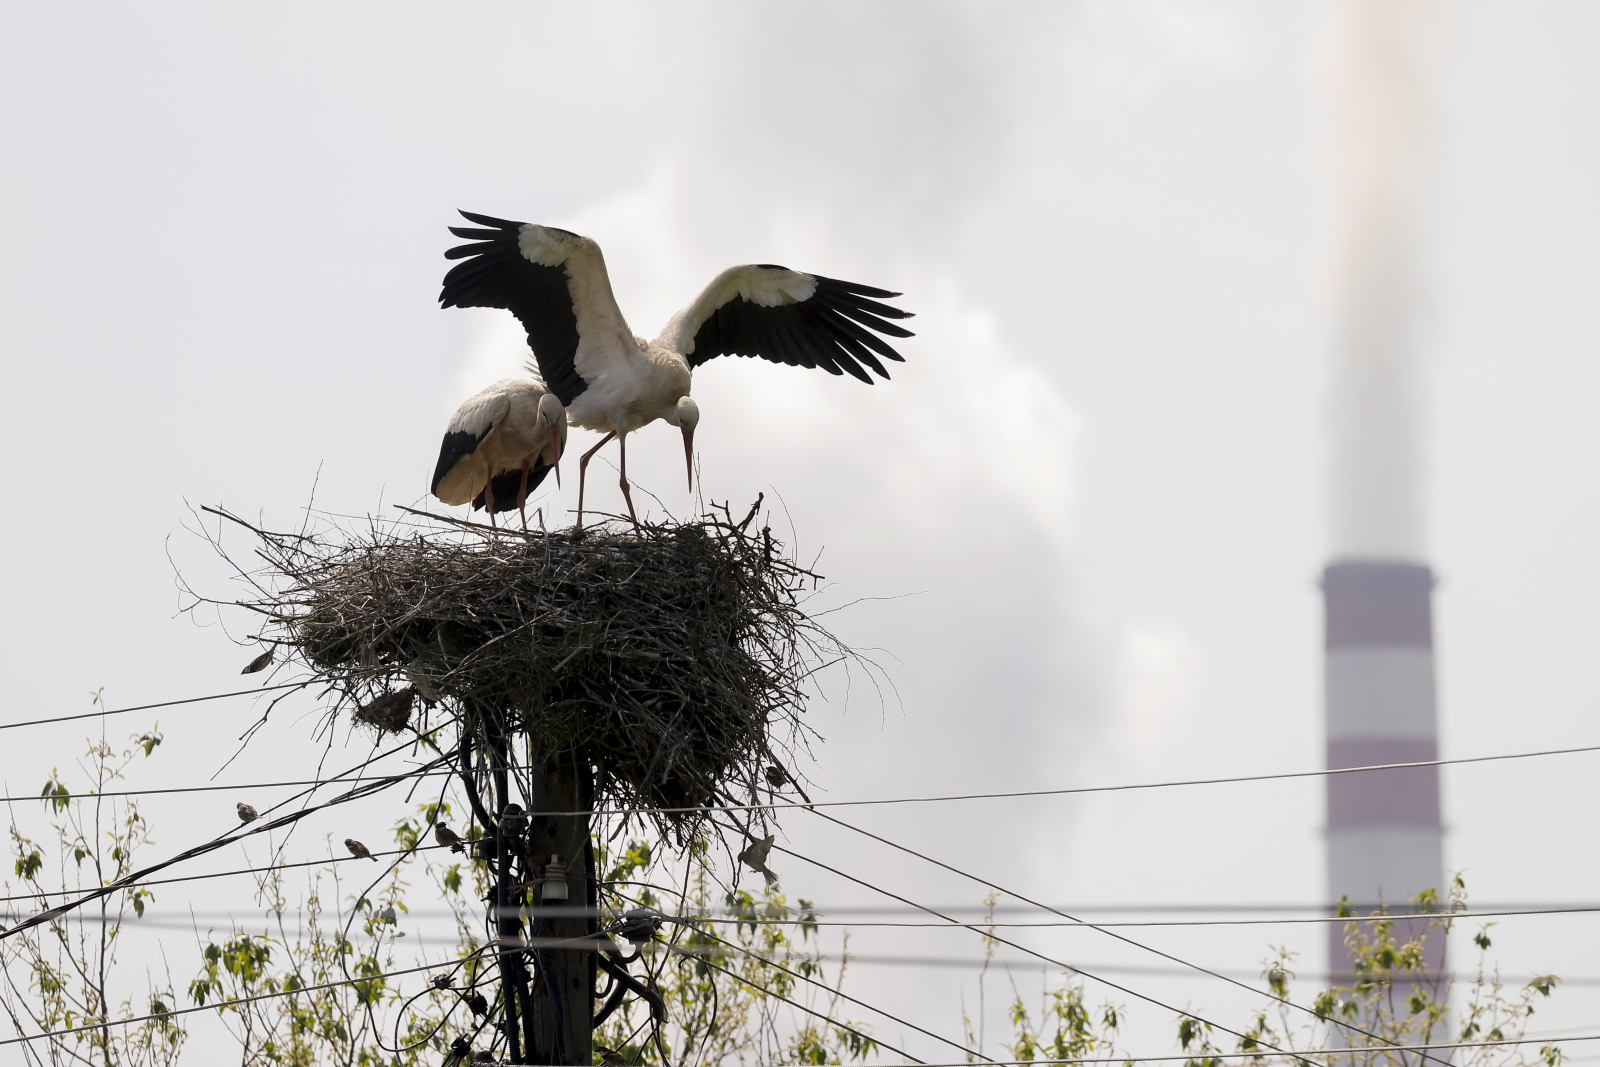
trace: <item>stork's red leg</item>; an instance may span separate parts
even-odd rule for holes
[[[631,498],[630,485],[627,479],[626,470],[626,438],[624,434],[619,441],[620,457],[620,487],[626,501],[630,516],[637,531],[640,526]]]
[[[518,505],[523,529],[527,530],[525,507],[528,491],[528,485],[530,473],[530,459],[525,459],[522,466],[521,479],[518,497]]]
[[[614,431],[604,437],[595,446],[581,456],[579,463],[580,473],[580,486],[576,530],[582,531],[584,490],[587,464],[593,456],[602,446],[610,441],[616,435]]]
[[[494,471],[491,466],[484,490],[485,504],[491,527],[495,527],[495,504],[492,484],[493,484]]]

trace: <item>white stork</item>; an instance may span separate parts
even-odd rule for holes
[[[492,526],[495,513],[517,507],[526,529],[526,497],[554,468],[559,485],[559,458],[565,443],[568,422],[562,404],[543,384],[531,380],[505,379],[486,388],[460,405],[446,429],[430,491],[446,504],[457,505],[472,502],[474,509],[487,508]]]
[[[462,212],[463,217],[483,228],[451,227],[451,233],[474,242],[448,249],[446,258],[465,260],[447,272],[440,297],[441,307],[493,307],[511,310],[525,327],[539,374],[564,407],[571,423],[606,435],[581,457],[577,528],[582,528],[584,481],[588,461],[606,442],[619,437],[621,489],[636,526],[637,520],[626,475],[625,436],[659,418],[681,429],[692,489],[693,437],[700,411],[689,395],[692,369],[719,355],[758,356],[770,361],[849,374],[872,385],[865,366],[886,380],[889,376],[879,358],[904,361],[878,334],[910,338],[911,332],[884,319],[905,319],[911,314],[877,301],[901,294],[765,264],[735,266],[724,271],[651,342],[633,335],[615,302],[601,251],[596,241],[561,229]]]

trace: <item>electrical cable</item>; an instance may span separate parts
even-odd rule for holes
[[[248,824],[249,829],[230,831],[163,861],[150,865],[91,891],[73,901],[65,902],[0,932],[0,941],[37,925],[49,922],[86,903],[131,887],[149,874],[213,851],[251,836],[292,824],[318,811],[374,794],[399,783],[409,781],[415,772],[409,771],[386,779],[369,780],[364,784],[320,804],[307,807],[276,819]],[[336,782],[346,774],[353,773],[400,749],[395,749],[371,758],[355,768],[330,780],[328,784]],[[297,798],[291,797],[275,807],[283,807]],[[442,724],[428,733],[436,732],[447,724]],[[449,757],[441,756],[436,762],[443,762]]]
[[[202,702],[236,696],[255,694],[290,688],[301,688],[313,685],[312,680],[259,687],[252,689],[156,703],[119,709],[104,709],[100,711],[66,716],[0,724],[0,730],[93,718],[97,718],[133,712]]]
[[[821,1012],[817,1011],[798,1002],[757,984],[725,968],[719,966],[701,957],[694,957],[700,964],[725,974],[767,996],[771,996],[813,1016],[820,1018],[838,1028],[879,1046],[902,1055],[913,1064],[921,1066],[925,1063],[905,1051],[866,1034]]]
[[[833,801],[793,801],[737,805],[709,805],[682,807],[651,807],[643,806],[603,809],[588,812],[570,811],[531,811],[529,816],[628,816],[637,814],[768,811],[836,807],[934,803],[970,800],[1004,799],[1120,792],[1180,787],[1323,777],[1368,772],[1462,765],[1548,756],[1600,752],[1600,745],[1595,745],[1460,758],[1320,769],[1316,770],[1114,785],[998,792]]]
[[[981,1056],[981,1054],[958,1043],[894,1015],[874,1005],[850,996],[822,982],[788,968],[778,962],[705,930],[699,930],[701,935],[759,962],[772,967],[790,976],[825,989],[831,994],[856,1004],[971,1056]],[[616,894],[636,904],[644,902],[625,894]],[[684,953],[692,951],[672,946],[673,951]]]
[[[816,816],[989,888],[1088,928],[1097,930],[1124,943],[1195,971],[1218,979],[1257,995],[1323,1020],[1370,1039],[1386,1040],[1379,1035],[1347,1022],[1318,1012],[1311,1008],[1186,960],[1098,925],[1077,919],[1072,915],[950,865],[907,847],[821,812],[813,812]],[[1415,913],[1414,918],[1428,918],[1434,915],[1449,916],[1448,912],[1430,913]],[[1434,1057],[1423,1057],[1444,1064]]]
[[[330,784],[332,779],[299,779],[280,781],[111,791],[20,796],[0,796],[0,803],[18,803],[32,801],[43,801],[54,803],[108,798],[225,791],[240,792],[261,789],[296,786],[320,786]],[[414,773],[409,777],[418,778],[454,775],[454,770],[426,770]],[[343,778],[337,780],[351,783],[378,779]]]
[[[1078,793],[1116,793],[1139,789],[1172,789],[1181,785],[1225,785],[1237,782],[1269,782],[1296,777],[1327,777],[1331,774],[1359,774],[1363,771],[1398,771],[1425,766],[1457,766],[1463,763],[1490,763],[1497,760],[1522,760],[1543,755],[1572,755],[1579,752],[1600,752],[1600,745],[1580,745],[1574,749],[1542,749],[1537,752],[1505,752],[1498,755],[1477,755],[1450,760],[1419,760],[1412,763],[1374,763],[1364,766],[1335,766],[1317,771],[1285,771],[1273,774],[1240,774],[1230,777],[1188,777],[1169,782],[1133,782],[1127,785],[1083,785],[1074,789],[1025,789],[1002,793],[952,793],[938,797],[891,797],[884,800],[846,800],[788,801],[766,805],[705,805],[698,808],[613,808],[587,813],[572,811],[543,811],[533,814],[645,814],[681,811],[780,811],[791,808],[857,808],[869,805],[929,805],[949,800],[1006,800],[1018,797],[1069,797]]]
[[[163,879],[152,879],[129,883],[121,887],[125,889],[199,881],[217,878],[318,866],[334,863],[358,861],[362,857],[350,856],[331,856],[324,859],[236,869],[199,875],[185,876]],[[0,903],[21,900],[35,900],[53,896],[67,896],[95,892],[91,889],[76,888],[0,897]],[[411,850],[399,849],[371,852],[372,856],[381,858],[387,856],[402,855]],[[433,851],[447,848],[441,845],[420,845],[414,851]]]
[[[1068,1067],[1072,1065],[1101,1063],[1114,1064],[1171,1062],[1179,1061],[1201,1064],[1210,1060],[1233,1059],[1268,1059],[1261,1051],[1220,1052],[1208,1051],[1200,1054],[1149,1056],[1121,1056],[1094,1058],[1007,1060],[986,1058],[974,1063],[929,1063],[914,1060],[912,1064],[875,1064],[874,1067],[1004,1067]],[[1398,1050],[1407,1052],[1514,1046],[1532,1044],[1557,1044],[1567,1041],[1600,1041],[1600,1033],[1574,1037],[1553,1039],[1535,1038],[1466,1042],[1411,1044],[1398,1046]],[[1296,1059],[1312,1056],[1350,1056],[1356,1052],[1384,1048],[1388,1046],[1345,1046],[1285,1052],[1286,1056]]]
[[[1082,976],[1096,981],[1143,1000],[1179,1014],[1182,1017],[1192,1018],[1211,1027],[1245,1040],[1244,1035],[1215,1023],[1210,1022],[1190,1012],[1182,1011],[1146,995],[1116,984],[1100,976],[1043,955],[1043,954],[1011,941],[998,937],[979,926],[974,926],[977,930],[989,939],[1008,946],[1064,968]],[[1265,996],[1297,1009],[1309,1011],[1301,1006],[1270,994],[1263,994],[1249,986],[1245,984],[1207,970],[1197,965],[1192,964],[1116,934],[1112,935],[1126,941],[1130,944],[1156,953],[1175,962],[1209,974],[1249,990],[1254,993]],[[781,852],[826,870],[875,891],[902,901],[914,907],[921,907],[913,902],[889,891],[861,880],[813,859],[794,852],[781,846],[774,846]],[[1380,1041],[1385,1040],[1378,1035],[1373,1034],[1351,1024],[1335,1019],[1327,1018],[1328,1021],[1369,1038],[1374,1038]],[[951,871],[987,885],[1001,892],[1010,892],[955,868],[946,867]],[[923,859],[943,867],[948,866],[943,864],[898,845],[879,838],[885,843],[904,850]],[[1291,1054],[1276,1048],[1261,1041],[1257,1038],[1252,1038],[1261,1046],[1286,1055]],[[941,915],[931,909],[923,909],[948,921],[955,922],[949,916]],[[1442,1064],[1446,1063],[1436,1057],[1429,1056],[1424,1053],[1423,1058]],[[840,823],[851,829],[857,829],[846,824]],[[1319,1019],[1325,1018],[1312,1012]],[[827,816],[821,816],[825,818],[832,818]],[[1026,899],[1019,896],[1018,899]]]
[[[1089,925],[1096,928],[1191,927],[1268,925],[1272,924],[1343,923],[1381,918],[1396,920],[1427,916],[1448,918],[1452,920],[1511,916],[1589,914],[1600,912],[1600,906],[1573,908],[1492,911],[1461,911],[1418,913],[1395,912],[1384,914],[1241,920],[1188,920],[1091,923],[1081,919],[1063,922],[985,922],[981,924],[874,921],[846,921],[725,917],[720,916],[690,917],[693,921],[729,924],[748,923],[758,925],[809,925],[831,927],[869,927],[934,929],[947,928],[971,928],[980,925],[985,928],[1070,928]],[[1052,912],[1057,910],[1046,905],[1036,905]]]
[[[104,800],[108,797],[159,797],[165,793],[198,793],[247,792],[252,789],[282,789],[291,785],[327,785],[334,781],[345,782],[379,781],[374,777],[342,777],[336,780],[325,777],[300,777],[281,782],[237,782],[231,785],[174,785],[165,789],[108,789],[104,792],[92,793],[39,793],[33,797],[0,797],[0,805],[12,805],[32,800],[44,800],[53,803],[65,803],[70,800]],[[431,777],[450,776],[455,771],[419,771],[410,777]]]
[[[988,966],[983,960],[963,957],[897,956],[852,953],[838,959],[825,955],[815,957],[818,962],[843,962],[852,965],[873,965],[978,969]],[[1191,968],[1126,965],[1114,963],[1085,965],[1098,972],[1153,977],[1180,977],[1190,973]],[[145,929],[193,929],[190,923],[144,918],[136,921],[71,916],[69,920],[108,925],[122,924],[122,934]],[[602,943],[586,941],[582,938],[527,938],[510,944],[515,947],[592,951],[608,951]],[[1473,977],[1470,972],[1427,972],[1409,972],[1407,981],[1451,983]],[[674,952],[680,955],[705,955],[720,958],[750,951],[724,940],[731,947],[731,951],[677,947]],[[1558,977],[1562,987],[1600,988],[1600,975],[1563,975]],[[409,936],[409,943],[428,945],[458,945],[460,939],[417,934]],[[1308,980],[1331,981],[1341,976],[1318,972],[1298,971],[1294,976]],[[1508,983],[1532,982],[1549,976],[1501,974],[1501,980]],[[1008,968],[1025,965],[1049,969],[1033,961],[1002,958],[993,963]],[[950,929],[972,929],[981,931],[985,926],[946,926]],[[870,1010],[887,1014],[868,1003],[860,1002]],[[1257,972],[1233,971],[1237,975],[1252,976]],[[776,962],[757,956],[776,966]],[[707,936],[723,941],[701,930]]]
[[[694,807],[635,807],[577,811],[527,811],[528,817],[629,816],[638,814],[806,810],[829,807],[876,806],[1056,796],[1293,779],[1392,770],[1436,767],[1600,751],[1599,745],[1440,760],[1370,765],[1257,775],[1022,791],[807,802],[800,801],[742,805],[709,805]],[[84,793],[55,796],[0,796],[0,804],[44,799],[68,801],[104,797],[253,789],[317,784],[316,780],[307,780]],[[433,770],[416,776],[437,776],[456,772]]]
[[[367,796],[410,779],[406,774],[362,786],[325,802],[264,823],[234,836],[231,832],[195,846],[173,857],[148,866],[112,882],[77,899],[36,914],[25,920],[0,932],[0,940],[12,936],[22,931],[51,921],[91,901],[131,887],[146,875],[216,850],[252,835],[290,825],[320,810]]]
[[[302,994],[448,967],[462,965],[462,958],[447,961],[376,974],[355,979],[342,980],[220,1001],[215,1004],[202,1005],[116,1020],[107,1020],[81,1026],[0,1040],[0,1045],[23,1043],[116,1026],[121,1026],[204,1011],[212,1011],[237,1005]]]
[[[1246,1035],[1204,1018],[1192,1012],[1183,1010],[1090,972],[1047,956],[1034,950],[986,932],[988,939],[1036,957],[1046,962],[1171,1012],[1182,1018],[1189,1018],[1215,1029],[1244,1040]],[[933,909],[917,904],[909,899],[855,877],[821,862],[794,852],[781,846],[773,845],[777,851],[801,860],[876,892],[955,924],[956,920]],[[1251,1038],[1268,1050],[1287,1055],[1293,1054]]]
[[[941,1042],[970,1056],[981,1058],[981,1054],[958,1043],[894,1015],[869,1003],[850,996],[822,982],[792,970],[775,961],[702,929],[702,935],[790,976],[823,988],[833,995],[867,1009],[895,1022]]]

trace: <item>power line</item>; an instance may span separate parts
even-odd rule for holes
[[[236,869],[205,874],[134,882],[118,887],[124,889],[172,884],[248,874],[262,873],[356,861],[362,857],[348,856],[331,856],[325,859]],[[37,900],[55,896],[69,896],[96,892],[92,889],[76,888],[0,897],[0,903],[23,900]],[[411,853],[442,849],[448,847],[441,845],[419,845],[414,848],[370,852],[375,857],[399,856]]]
[[[1143,1056],[1119,1056],[1094,1058],[1007,1060],[985,1058],[977,1062],[985,1067],[1070,1067],[1077,1064],[1094,1063],[1124,1064],[1183,1061],[1202,1062],[1209,1059],[1251,1059],[1266,1060],[1274,1057],[1259,1051],[1235,1052],[1208,1051],[1203,1053],[1183,1055]],[[1403,1052],[1510,1046],[1533,1044],[1558,1044],[1562,1042],[1600,1040],[1600,1033],[1564,1038],[1532,1038],[1470,1042],[1407,1044],[1394,1047]],[[1285,1052],[1281,1054],[1290,1058],[1326,1055],[1347,1056],[1367,1048],[1359,1045]],[[914,1060],[916,1067],[976,1067],[971,1063],[928,1063]],[[875,1067],[911,1067],[905,1064],[876,1064]],[[1370,1048],[1384,1049],[1391,1046],[1370,1046]]]
[[[294,823],[318,811],[364,797],[411,779],[416,772],[410,771],[387,779],[372,780],[327,801],[269,821],[252,823],[242,832],[228,832],[167,859],[141,869],[87,893],[76,900],[65,902],[0,932],[0,940],[32,927],[51,921],[88,902],[134,886],[146,875],[213,851],[251,836]],[[409,741],[386,752],[378,754],[329,780],[331,784],[415,743]],[[451,724],[448,721],[417,735],[419,741]],[[298,798],[291,796],[268,811],[283,807]],[[441,755],[434,763],[443,763],[449,757]],[[302,792],[301,797],[314,792],[314,788]]]
[[[93,718],[195,703],[243,695],[248,695],[290,688],[303,688],[313,684],[310,680],[266,686],[245,690],[150,704],[118,709],[108,709],[82,714],[0,724],[0,730]]]
[[[708,813],[715,811],[786,811],[792,807],[813,811],[817,808],[858,808],[881,805],[927,805],[953,800],[1012,800],[1024,797],[1073,797],[1082,793],[1119,793],[1145,789],[1173,789],[1182,785],[1227,785],[1239,782],[1269,782],[1302,777],[1327,777],[1331,774],[1361,774],[1365,771],[1393,771],[1430,766],[1451,766],[1507,760],[1522,760],[1543,755],[1570,755],[1581,752],[1600,752],[1600,745],[1580,745],[1574,749],[1542,749],[1537,752],[1508,752],[1447,760],[1419,760],[1412,763],[1373,763],[1363,766],[1335,766],[1314,771],[1279,771],[1273,774],[1238,774],[1228,777],[1186,777],[1168,782],[1133,782],[1123,785],[1079,785],[1070,789],[1025,789],[999,793],[945,793],[936,797],[886,797],[869,800],[774,801],[765,805],[701,805],[688,808],[599,808],[594,811],[530,811],[530,816],[633,816],[637,814]]]
[[[924,1061],[919,1060],[904,1051],[883,1041],[871,1037],[848,1025],[753,982],[704,958],[698,958],[698,963],[727,975],[767,996],[773,997],[867,1041],[902,1055],[914,1065],[922,1065]]]
[[[990,961],[968,957],[859,954],[854,952],[838,957],[820,953],[812,957],[816,962],[877,966],[935,967],[957,969],[1011,968],[1019,966],[1049,970],[1059,964],[1000,957]],[[193,923],[150,918],[148,913],[135,920],[74,915],[65,918],[70,921],[119,925],[124,933],[148,929],[191,929]],[[498,942],[502,947],[541,948],[594,951],[606,950],[604,943],[586,941],[581,937],[525,937],[515,941]],[[1192,968],[1101,963],[1084,965],[1097,972],[1147,977],[1177,977],[1192,974]],[[689,956],[706,955],[721,958],[743,953],[784,971],[779,963],[707,932],[701,932],[729,948],[725,949],[666,946],[673,953]],[[1474,977],[1471,972],[1425,972],[1410,972],[1408,980],[1454,982]],[[795,972],[785,972],[824,988],[903,1025],[917,1027],[867,1002],[856,999]],[[1557,976],[1562,987],[1600,988],[1600,975],[1563,975]],[[408,935],[408,942],[423,945],[459,945],[459,939],[422,934]],[[1341,976],[1332,973],[1296,971],[1293,977],[1318,982],[1331,981]],[[1545,975],[1502,975],[1498,976],[1505,983],[1522,983],[1550,977]],[[414,910],[407,913],[408,918],[454,918],[453,913],[431,914]],[[1254,977],[1257,972],[1239,970],[1224,972],[1243,977]],[[984,929],[977,926],[946,926],[950,929]]]
[[[923,1034],[971,1056],[981,1056],[981,1054],[958,1043],[901,1018],[871,1004],[848,995],[818,980],[787,968],[775,960],[760,955],[744,947],[704,930],[699,930],[701,935],[793,977],[828,990],[831,994],[861,1006],[895,1022]],[[677,945],[669,945],[672,951],[683,952],[688,951]],[[624,898],[639,903],[635,898],[623,896]]]
[[[1052,958],[1034,950],[989,933],[984,935],[991,940],[1026,953],[1062,969],[1074,973],[1171,1012],[1182,1018],[1189,1018],[1243,1040],[1247,1039],[1245,1035],[1220,1024],[1211,1022],[1193,1012],[1182,1010],[1150,996],[1121,985],[1101,976]],[[775,849],[867,888],[952,923],[956,920],[892,892],[855,877],[821,862],[794,852],[782,846],[773,845]],[[1259,1041],[1263,1048],[1285,1054],[1283,1050]]]
[[[821,812],[812,812],[818,817],[994,890],[1088,928],[1097,930],[1124,943],[1195,971],[1215,978],[1338,1026],[1371,1039],[1384,1040],[1380,1036],[1355,1025],[1321,1013],[1269,991],[1263,991],[1247,983],[1186,960],[1093,923],[1088,923],[1060,910],[1033,900],[1017,892],[957,868],[912,849]],[[1420,913],[1419,917],[1433,913]]]
[[[832,807],[935,803],[955,801],[1059,796],[1320,777],[1378,771],[1461,765],[1547,756],[1586,753],[1600,751],[1599,745],[1459,758],[1275,773],[1102,786],[854,800],[809,802],[793,801],[738,805],[709,805],[686,807],[636,807],[601,809],[590,812],[546,811],[527,813],[541,816],[620,815],[675,813],[765,811]]]
[[[1475,919],[1493,917],[1600,913],[1600,906],[1571,908],[1374,914],[1254,920],[1190,920],[1089,923],[1083,920],[1019,922],[992,921],[970,922],[929,922],[801,918],[787,919],[769,918],[754,912],[748,915],[664,915],[662,919],[689,924],[753,925],[758,926],[808,926],[832,928],[943,929],[979,930],[992,928],[1011,929],[1048,929],[1150,927],[1163,928],[1278,924],[1367,922],[1379,919],[1398,920],[1424,918]],[[236,875],[317,866],[358,859],[350,856],[331,856],[324,859],[141,882],[137,885],[158,885]],[[520,918],[586,917],[617,918],[621,915],[596,908],[544,906],[536,910],[516,911]],[[88,892],[80,888],[6,897],[0,895],[0,902]],[[371,852],[378,857],[405,855],[411,852],[436,851],[447,846],[419,844],[418,848]],[[408,913],[415,918],[447,918],[453,913],[413,909]],[[230,913],[190,913],[191,917],[226,918]],[[827,909],[817,909],[816,915],[837,914]],[[142,921],[159,912],[148,908]]]
[[[1236,920],[1191,920],[1104,922],[1091,923],[1075,917],[1069,921],[952,923],[779,919],[727,917],[693,917],[694,921],[722,923],[748,923],[758,925],[810,925],[830,927],[866,927],[935,929],[946,928],[1063,928],[1090,927],[1098,929],[1157,927],[1155,928],[1363,922],[1378,919],[1448,918],[1452,920],[1512,916],[1584,914],[1600,913],[1600,905],[1589,907],[1518,910],[1391,913],[1362,915]],[[1035,906],[1060,914],[1055,908],[1040,904]]]
[[[527,811],[528,817],[623,816],[639,814],[803,810],[831,807],[875,806],[1056,796],[1293,779],[1390,770],[1436,767],[1600,751],[1600,745],[1439,760],[1384,764],[1255,775],[1039,790],[809,802],[791,801],[741,805],[709,805],[693,807],[656,807],[642,806],[584,811]],[[0,802],[23,802],[33,800],[76,800],[104,797],[237,790],[319,784],[315,779],[213,786],[178,787],[42,796],[0,796]],[[415,777],[453,775],[454,770],[418,771]],[[263,689],[198,698],[202,700],[267,691]],[[65,720],[51,719],[9,725],[20,726]],[[131,708],[93,714],[111,714],[144,709]],[[291,683],[274,689],[307,685],[311,683]]]
[[[429,964],[356,978],[349,979],[220,1001],[214,1004],[202,1005],[124,1019],[103,1021],[70,1028],[0,1040],[0,1045],[24,1043],[115,1026],[121,1026],[198,1012],[219,1010],[227,1007],[307,993],[448,967],[460,966],[469,956],[446,962]]]
[[[30,801],[43,801],[52,803],[116,797],[150,796],[155,795],[227,791],[240,792],[261,789],[297,786],[318,786],[330,784],[332,779],[300,779],[283,781],[127,790],[113,790],[93,792],[12,796],[0,796],[0,803],[18,803]],[[418,770],[409,776],[415,778],[455,775],[457,770]],[[352,783],[379,780],[375,778],[339,778],[339,782]]]

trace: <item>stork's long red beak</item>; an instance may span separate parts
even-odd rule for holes
[[[693,490],[693,439],[694,431],[686,428],[683,433],[689,491]]]
[[[559,437],[554,426],[547,427],[552,455],[552,465],[557,481],[558,489],[562,483],[559,469],[559,464],[561,452]]]

